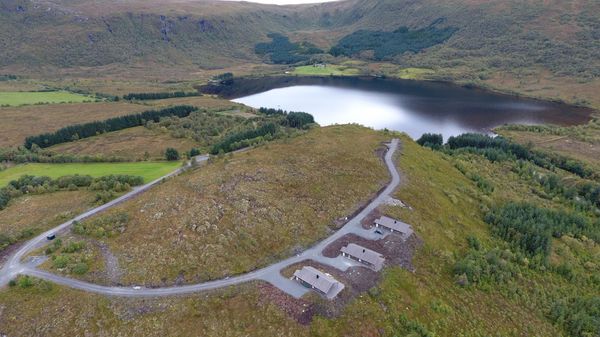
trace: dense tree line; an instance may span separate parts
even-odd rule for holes
[[[123,96],[123,99],[128,100],[155,100],[172,98],[189,97],[201,96],[200,92],[188,92],[178,91],[176,92],[171,92],[149,93],[130,93]]]
[[[418,145],[434,148],[438,148],[442,146],[443,144],[443,137],[441,134],[425,133],[417,140]]]
[[[493,226],[492,232],[531,256],[539,255],[545,259],[550,251],[552,237],[560,237],[565,234],[577,237],[586,236],[600,243],[600,227],[591,223],[588,219],[578,214],[541,208],[531,204],[510,202],[505,205],[493,208],[485,217],[485,221]]]
[[[300,129],[306,128],[307,126],[315,123],[314,118],[312,115],[304,112],[291,112],[286,115],[286,120],[287,126]]]
[[[0,81],[7,81],[19,79],[17,75],[7,74],[3,74],[1,75],[0,76]]]
[[[42,148],[50,147],[50,146],[89,137],[95,136],[102,133],[116,131],[137,126],[140,126],[149,121],[153,121],[158,122],[161,117],[171,116],[182,117],[186,117],[192,112],[197,110],[195,107],[182,105],[163,109],[146,111],[141,113],[111,118],[103,121],[99,121],[69,126],[62,128],[55,132],[43,134],[36,136],[27,137],[25,141],[25,147],[30,150],[34,144]]]
[[[591,169],[587,168],[580,162],[555,154],[550,154],[532,150],[522,145],[510,141],[502,137],[492,137],[487,135],[474,133],[468,133],[448,138],[447,148],[451,150],[464,149],[481,154],[493,161],[497,161],[509,159],[518,159],[531,161],[537,165],[544,168],[550,169],[554,166],[577,175],[583,178],[594,178],[595,174]]]
[[[87,175],[72,175],[60,177],[56,179],[43,176],[38,176],[23,175],[19,179],[11,181],[6,187],[0,188],[0,210],[7,206],[11,199],[16,198],[25,194],[40,194],[64,190],[75,190],[81,188],[88,188],[94,191],[108,191],[121,192],[129,190],[133,186],[138,186],[143,184],[143,178],[139,176],[123,175],[112,175],[95,178]]]
[[[310,114],[303,112],[285,111],[287,110],[260,107],[259,112],[268,116],[285,116],[285,119],[280,123],[284,126],[287,126],[300,129],[306,128],[309,124],[315,124],[314,117]]]
[[[273,137],[277,133],[279,128],[276,124],[272,123],[267,123],[259,127],[230,134],[221,141],[213,146],[210,152],[212,154],[217,154],[221,152],[227,153],[241,148],[240,144],[244,141],[249,140],[255,139],[259,137],[263,137],[263,138],[268,136]]]
[[[323,51],[312,44],[307,42],[299,43],[294,43],[290,42],[288,37],[277,33],[273,33],[268,35],[272,40],[271,42],[261,43],[256,44],[255,48],[255,52],[260,55],[268,55],[273,63],[280,64],[291,64],[308,61],[310,57],[310,55],[323,53]]]
[[[553,304],[549,316],[554,322],[562,326],[567,331],[570,336],[579,337],[600,336],[600,296],[579,296],[577,297],[560,299]]]
[[[408,52],[418,52],[422,50],[444,42],[450,38],[457,30],[457,28],[449,27],[439,29],[433,25],[425,28],[414,30],[410,30],[406,27],[401,27],[392,32],[382,31],[360,30],[353,33],[342,38],[335,46],[331,48],[330,53],[335,56],[352,56],[360,53],[364,51],[373,50],[375,59],[380,60],[385,59]]]
[[[82,162],[86,163],[103,162],[113,162],[126,161],[126,158],[112,156],[108,157],[98,156],[91,156],[87,155],[83,156],[61,153],[55,153],[49,150],[42,150],[36,145],[34,145],[31,150],[24,147],[14,148],[0,148],[0,162],[29,163],[27,162],[46,163],[69,163]]]

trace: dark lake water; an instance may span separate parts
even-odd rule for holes
[[[570,125],[585,123],[590,119],[591,110],[557,103],[534,100],[505,95],[443,83],[364,78],[357,78],[267,77],[258,79],[236,79],[235,83],[219,94],[236,102],[257,108],[261,107],[278,108],[290,111],[304,111],[312,114],[318,123],[324,126],[334,124],[357,123],[377,129],[387,128],[393,130],[404,131],[415,139],[426,132],[440,133],[447,137],[467,132],[478,132],[489,133],[493,127],[509,123]]]

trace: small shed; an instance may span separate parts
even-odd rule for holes
[[[413,234],[411,226],[401,221],[386,216],[382,216],[378,219],[376,219],[374,223],[376,228],[382,227],[389,230],[393,233],[400,233],[405,240]]]
[[[322,272],[311,266],[304,266],[303,268],[294,272],[293,279],[325,296],[329,299],[334,298],[345,286],[330,275]]]
[[[350,243],[346,246],[341,248],[342,256],[350,258],[356,260],[368,266],[377,271],[379,271],[383,266],[385,259],[381,254],[377,252],[353,243]]]

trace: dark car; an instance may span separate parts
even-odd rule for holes
[[[57,237],[56,236],[55,234],[51,234],[47,236],[47,240],[53,240]]]

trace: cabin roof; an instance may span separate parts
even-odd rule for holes
[[[295,271],[294,276],[295,276],[310,285],[322,292],[328,294],[339,282],[334,278],[330,275],[322,272],[310,266],[305,266],[301,269]]]
[[[403,233],[408,237],[409,236],[413,233],[411,226],[401,221],[385,216],[381,216],[380,218],[375,220],[375,223],[381,226]]]
[[[382,267],[385,259],[381,254],[377,252],[353,243],[350,243],[346,246],[341,248],[341,251],[355,258],[359,259],[368,263],[372,265],[378,269]]]

